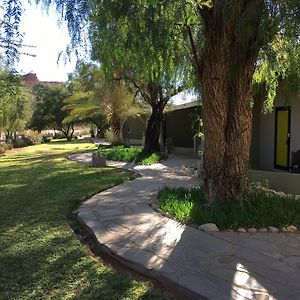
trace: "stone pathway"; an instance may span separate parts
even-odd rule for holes
[[[142,176],[132,181],[124,183],[96,195],[84,203],[78,210],[79,217],[94,234],[99,243],[114,256],[138,270],[168,284],[174,284],[185,292],[186,299],[213,299],[217,300],[242,299],[279,299],[300,300],[300,234],[266,233],[237,233],[233,232],[207,233],[182,225],[155,212],[148,206],[147,202],[153,193],[163,186],[191,186],[199,184],[199,179],[193,176],[193,171],[190,167],[195,165],[195,160],[172,157],[165,162],[149,166],[135,166],[131,164],[119,163],[109,163],[110,166],[122,167],[139,172]],[[81,162],[89,163],[91,159],[89,154],[72,155],[70,159]]]

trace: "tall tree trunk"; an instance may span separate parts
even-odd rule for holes
[[[152,108],[152,112],[147,124],[146,132],[145,133],[145,137],[144,152],[151,154],[152,153],[160,151],[159,140],[161,129],[162,122],[163,118],[164,102],[163,104],[160,100],[159,102],[151,106]]]
[[[74,132],[74,128],[72,124],[68,124],[68,125],[65,126],[67,127],[63,127],[63,125],[60,129],[60,130],[65,136],[68,141],[71,141],[73,137]]]
[[[202,71],[203,104],[202,111],[204,127],[204,185],[207,204],[211,204],[217,199],[224,201],[237,196],[243,195],[247,187],[247,176],[251,138],[252,111],[251,102],[252,78],[259,49],[259,29],[263,0],[224,1],[216,0],[213,7],[207,10],[203,15],[204,22],[206,27],[206,40],[203,58]],[[240,25],[245,31],[244,36],[239,35]]]
[[[122,134],[121,122],[120,118],[114,114],[112,114],[111,119],[111,127],[115,137],[115,141],[112,143],[116,145],[120,145],[124,144],[123,133]]]

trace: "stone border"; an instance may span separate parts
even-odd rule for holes
[[[300,233],[300,229],[296,226],[292,225],[284,226],[286,227],[278,228],[273,226],[263,227],[258,229],[254,227],[248,228],[239,228],[235,230],[231,229],[220,230],[215,223],[208,223],[200,225],[178,220],[173,216],[169,213],[163,211],[159,208],[158,191],[152,195],[150,200],[148,201],[148,205],[155,211],[160,214],[164,216],[180,223],[205,232],[226,232],[249,233],[267,233],[265,232],[274,233]],[[274,191],[270,191],[276,194],[278,193]],[[283,196],[280,192],[278,194]]]

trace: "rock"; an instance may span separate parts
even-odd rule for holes
[[[268,229],[266,228],[261,228],[257,231],[260,232],[268,232]]]
[[[283,232],[288,232],[287,227],[282,227],[281,230]]]
[[[298,230],[296,226],[292,225],[286,227],[288,233],[289,232],[294,232]]]
[[[255,228],[249,228],[247,231],[250,233],[256,233],[257,231],[257,229]]]
[[[279,229],[275,227],[271,226],[268,226],[268,231],[272,233],[276,233],[279,232]]]
[[[172,215],[168,213],[164,213],[164,216],[171,219],[174,217]]]
[[[237,231],[241,233],[245,233],[248,231],[244,228],[238,228]]]
[[[212,223],[209,223],[201,225],[197,228],[205,232],[219,232],[219,228],[215,225],[217,224]]]
[[[152,209],[157,210],[158,208],[159,207],[155,204],[157,203],[152,203],[151,205]]]
[[[101,156],[92,156],[92,167],[100,168],[102,167],[106,167],[106,158]]]

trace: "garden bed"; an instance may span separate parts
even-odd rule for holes
[[[233,199],[225,203],[216,202],[212,207],[205,206],[204,199],[203,188],[186,189],[182,188],[171,188],[165,187],[158,192],[157,208],[181,222],[192,224],[197,227],[209,223],[216,224],[219,230],[236,230],[240,232],[255,232],[259,231],[264,232],[269,231],[273,232],[286,231],[295,231],[300,228],[300,202],[299,197],[295,196],[276,193],[265,189],[253,189],[245,199]]]
[[[100,156],[104,157],[109,160],[129,162],[137,163],[138,164],[149,165],[157,163],[167,158],[167,154],[157,153],[149,154],[142,152],[142,148],[136,147],[114,146],[102,146],[102,144],[94,154],[96,156]]]

